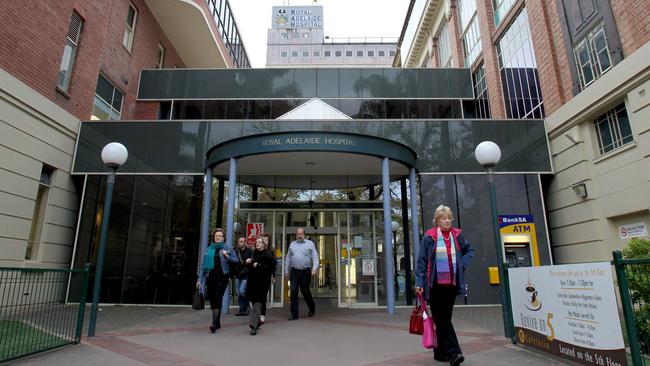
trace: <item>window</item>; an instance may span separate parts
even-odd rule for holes
[[[475,114],[476,118],[480,118],[487,119],[491,116],[489,104],[488,92],[487,85],[485,77],[485,71],[482,63],[473,74],[472,77],[474,92],[476,97],[475,104]]]
[[[335,51],[335,57],[341,57],[342,53],[341,51]]]
[[[507,118],[544,118],[543,102],[536,62],[527,15],[527,9],[523,8],[504,33],[502,37],[497,43],[497,50]]]
[[[300,34],[300,33],[294,31],[292,34],[292,38],[299,38]]]
[[[281,51],[280,53],[280,57],[285,58],[289,57],[288,56],[288,52],[286,51]]]
[[[324,51],[324,57],[330,57],[331,55],[331,51]]]
[[[292,51],[291,53],[291,57],[295,58],[298,57],[299,53],[298,51]]]
[[[162,44],[158,44],[157,62],[154,68],[157,69],[162,69],[164,66],[165,49]]]
[[[320,57],[320,52],[318,51],[313,51],[313,57]]]
[[[280,35],[282,39],[288,39],[288,33],[286,32],[282,32]]]
[[[310,37],[310,33],[308,32],[306,32],[302,34],[304,36],[302,37],[306,39]]]
[[[378,56],[381,57],[385,57],[385,51],[378,51]]]
[[[363,57],[363,51],[357,51],[356,54],[357,57]]]
[[[600,24],[581,41],[578,44],[574,49],[576,64],[580,81],[580,84],[583,89],[601,76],[612,67],[608,44],[605,34],[603,24]]]
[[[302,57],[309,57],[309,51],[303,51],[302,53]]]
[[[44,224],[45,213],[48,199],[49,191],[52,182],[53,168],[43,165],[40,178],[30,231],[29,239],[27,245],[25,255],[25,260],[37,260],[39,248],[42,236],[42,231]]]
[[[132,48],[134,37],[137,18],[137,10],[133,4],[129,3],[129,7],[127,17],[126,28],[123,39],[123,46],[130,52]]]
[[[515,2],[515,0],[493,0],[494,14],[495,24],[498,26],[510,9]]]
[[[370,57],[374,57],[374,51],[367,51],[367,56]]]
[[[620,147],[633,141],[633,137],[628,117],[624,103],[621,103],[597,118],[595,122],[597,136],[600,154],[604,154]]]
[[[70,80],[77,47],[80,37],[83,21],[79,15],[79,14],[73,11],[66,39],[66,43],[59,71],[59,77],[57,83],[58,88],[64,91],[68,90]]]
[[[392,50],[389,51],[389,56],[394,57],[396,55],[396,51]]]
[[[115,120],[120,119],[123,96],[123,93],[116,88],[105,78],[101,75],[99,75],[94,101],[91,118],[91,120]]]
[[[346,57],[351,57],[353,56],[353,52],[351,51],[346,51]]]
[[[482,48],[475,0],[463,0],[458,2],[458,6],[460,25],[461,30],[465,60],[465,66],[469,68],[476,59]]]
[[[452,57],[450,41],[449,28],[449,23],[445,22],[442,26],[440,31],[438,35],[438,51],[439,67],[453,67],[452,62]]]

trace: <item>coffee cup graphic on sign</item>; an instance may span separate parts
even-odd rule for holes
[[[541,308],[542,304],[540,300],[538,291],[534,285],[529,279],[526,287],[525,288],[526,295],[527,297],[527,301],[525,305],[529,310],[536,311]]]

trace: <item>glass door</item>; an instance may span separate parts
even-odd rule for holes
[[[360,307],[377,306],[377,275],[378,271],[375,223],[376,218],[374,212],[361,212],[350,211],[340,215],[340,229],[346,229],[339,232],[340,243],[339,258],[340,267],[339,275],[341,287],[339,306]]]

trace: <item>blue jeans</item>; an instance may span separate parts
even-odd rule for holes
[[[242,279],[236,278],[236,289],[238,297],[238,302],[240,314],[241,313],[247,312],[249,307],[249,303],[246,297],[247,278]]]

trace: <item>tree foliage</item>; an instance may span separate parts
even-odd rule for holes
[[[645,264],[632,264],[627,266],[626,273],[628,278],[631,298],[635,309],[635,321],[640,343],[642,348],[646,353],[650,352],[650,263]],[[650,240],[638,238],[634,238],[630,242],[628,247],[622,251],[625,259],[650,259]]]

